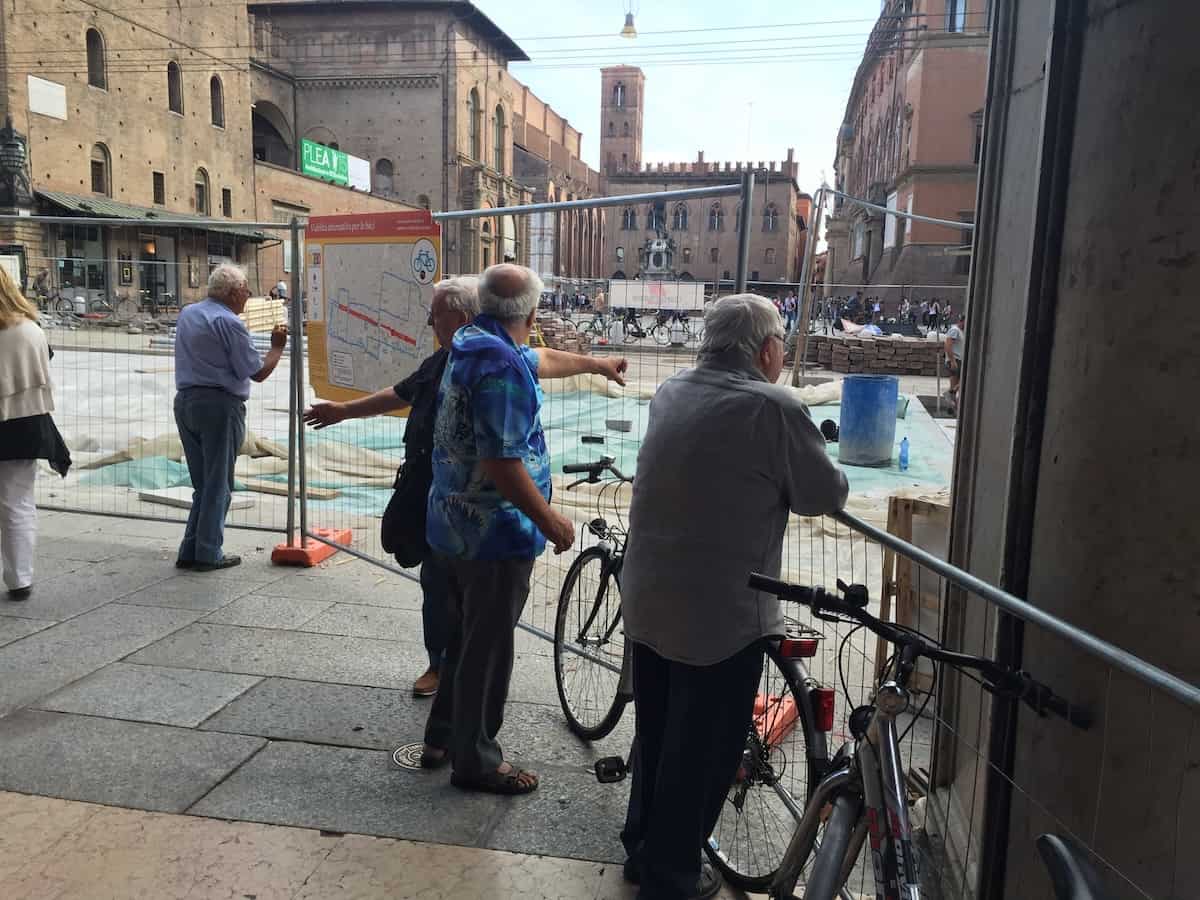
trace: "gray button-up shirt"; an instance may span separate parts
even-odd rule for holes
[[[780,574],[782,541],[789,514],[822,515],[842,508],[849,492],[846,478],[827,455],[823,437],[790,387],[769,384],[758,371],[708,360],[665,381],[650,404],[648,428],[638,458],[630,514],[630,537],[621,578],[623,612],[627,636],[670,660],[695,665],[711,665],[727,659],[756,640],[783,633],[784,621],[778,599],[747,588],[747,577],[753,570],[774,576]]]

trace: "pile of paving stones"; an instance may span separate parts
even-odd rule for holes
[[[929,341],[909,339],[896,336],[872,337],[856,337],[813,335],[809,339],[807,349],[809,361],[825,369],[840,373],[869,374],[918,375],[933,376],[937,374],[940,345]]]
[[[562,318],[554,314],[539,314],[537,318],[537,325],[539,333],[547,346],[553,349],[576,353],[588,353],[590,349],[590,336],[579,334],[576,329],[565,324]]]

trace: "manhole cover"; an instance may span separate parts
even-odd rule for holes
[[[399,746],[392,754],[392,760],[396,766],[405,769],[421,769],[420,760],[423,745],[422,741]]]

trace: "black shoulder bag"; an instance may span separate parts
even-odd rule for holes
[[[427,503],[432,483],[431,459],[428,453],[419,453],[407,458],[398,470],[392,495],[383,514],[381,526],[381,540],[384,551],[392,554],[400,567],[409,568],[421,563],[428,550],[425,532]]]

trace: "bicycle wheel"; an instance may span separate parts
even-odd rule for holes
[[[573,320],[567,317],[561,317],[560,321],[565,333],[577,333],[579,329]]]
[[[75,313],[75,305],[70,299],[59,296],[53,303],[54,312],[60,316],[73,316]]]
[[[607,551],[592,546],[583,551],[568,570],[559,599],[555,626],[554,663],[556,684],[562,709],[572,732],[586,740],[597,740],[609,734],[618,722],[627,701],[617,696],[625,646],[623,632],[620,627],[620,593],[618,580]]]
[[[639,326],[630,322],[623,323],[623,341],[627,344],[632,344],[637,342],[640,338],[646,335]]]
[[[656,343],[662,346],[667,346],[670,342],[670,327],[666,324],[661,323],[655,325],[650,332]]]
[[[802,695],[807,689],[793,663],[780,655],[778,647],[771,643],[766,652],[752,726],[748,734],[743,759],[711,836],[704,846],[707,854],[728,882],[746,891],[765,891],[778,868],[816,779],[807,755],[815,727],[805,711],[809,708]]]

